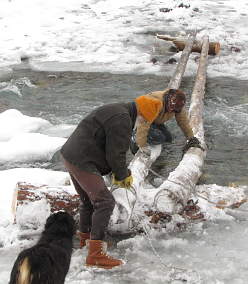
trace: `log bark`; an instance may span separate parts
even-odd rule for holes
[[[165,35],[157,35],[157,38],[168,41],[172,41],[179,51],[181,51],[185,48],[186,44],[186,42],[184,39],[180,39],[172,37]],[[220,43],[218,42],[209,42],[209,47],[208,54],[211,55],[217,55],[220,51]],[[201,41],[194,41],[194,43],[191,52],[196,52],[201,53],[202,49],[202,45]]]
[[[198,148],[190,148],[184,156],[176,169],[172,172],[170,174],[167,180],[160,186],[160,190],[155,197],[155,205],[159,211],[164,211],[172,213],[178,213],[186,204],[194,190],[196,184],[202,173],[202,169],[206,152],[206,147],[204,139],[204,135],[203,120],[202,116],[203,112],[203,101],[205,90],[206,75],[208,52],[209,43],[207,35],[203,39],[202,51],[199,64],[195,83],[192,94],[189,112],[190,122],[195,136],[200,140],[202,145],[205,148],[205,152]]]
[[[16,209],[23,204],[26,204],[30,202],[34,202],[39,200],[44,199],[50,204],[51,208],[51,212],[55,212],[60,210],[64,210],[74,216],[78,213],[79,207],[79,195],[71,192],[64,187],[55,187],[57,188],[49,187],[44,185],[38,186],[19,182],[16,187],[16,192],[15,197],[16,195],[15,207],[14,211],[16,215]]]

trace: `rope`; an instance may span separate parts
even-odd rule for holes
[[[199,274],[197,271],[170,265],[165,264],[162,258],[158,252],[153,245],[151,236],[150,235],[146,227],[146,224],[143,223],[145,222],[141,220],[138,215],[134,213],[134,208],[137,201],[137,192],[134,186],[131,186],[131,191],[130,189],[126,190],[126,195],[131,211],[128,222],[128,229],[132,228],[131,227],[130,225],[132,217],[134,217],[139,224],[141,224],[142,228],[143,229],[145,234],[144,235],[148,241],[149,244],[154,254],[159,260],[161,265],[167,270],[171,270],[169,273],[169,277],[174,279],[172,280],[185,280],[175,275],[177,272],[181,272],[188,273],[192,272],[196,273],[198,278],[201,279]],[[131,204],[127,192],[128,190],[133,193],[135,197],[135,201],[131,207]],[[119,187],[112,185],[110,189],[112,193]]]
[[[129,189],[125,190],[126,197],[128,201],[128,204],[131,209],[130,215],[128,219],[128,229],[131,229],[131,225],[130,225],[134,209],[137,199],[137,193],[135,188],[133,187],[135,186],[131,186],[131,189]],[[135,200],[132,206],[130,201],[129,199],[128,192],[128,191],[129,191],[135,196]],[[120,187],[113,185],[111,185],[110,190],[111,194],[112,193],[117,189]]]
[[[162,258],[158,252],[153,245],[151,236],[150,235],[146,227],[146,224],[144,224],[144,221],[140,220],[140,219],[137,214],[133,214],[133,215],[142,226],[143,229],[145,234],[144,235],[148,241],[149,244],[155,256],[159,259],[160,263],[167,271],[170,270],[169,275],[170,278],[173,278],[173,280],[185,280],[184,277],[180,277],[175,275],[176,273],[181,272],[188,273],[192,272],[196,273],[199,281],[201,278],[199,273],[195,270],[191,270],[184,268],[179,267],[165,264]]]
[[[128,202],[129,205],[131,209],[130,215],[128,221],[128,227],[130,230],[131,226],[132,225],[130,225],[134,209],[137,199],[137,193],[134,187],[132,186],[130,187],[133,189],[135,197],[135,200],[132,207],[131,206],[127,192],[126,190],[126,195]]]
[[[221,205],[205,197],[198,193],[195,193],[195,195],[201,198],[214,205],[223,207],[224,208],[233,209],[229,206],[231,205],[227,205],[221,204]],[[151,169],[148,170],[151,172],[158,177],[159,177],[165,180],[166,178],[158,173]],[[185,187],[186,186],[182,184],[168,179],[166,180],[172,183],[177,184],[177,185]],[[248,212],[248,210],[245,209],[235,208],[236,211],[244,212]],[[195,189],[193,188],[196,186],[191,185],[193,186],[188,187],[189,190]],[[170,193],[173,193],[168,189],[164,189]],[[155,201],[154,199],[154,203],[155,205]],[[156,196],[155,197],[156,199]]]
[[[207,201],[212,204],[223,208],[234,209],[230,207],[232,206],[230,205],[226,205],[217,203],[213,201],[212,201],[205,197],[200,194],[196,194],[197,196]],[[248,212],[248,210],[237,208],[235,208],[236,211],[247,212]]]
[[[186,206],[185,205],[181,199],[177,197],[175,193],[171,190],[167,188],[164,188],[163,190],[168,192],[169,193],[169,197],[173,200],[174,200],[176,204],[181,204],[182,207]],[[174,180],[167,179],[167,181],[185,188],[189,190],[191,192],[193,192],[195,187],[193,184],[188,187],[187,187],[183,184],[178,182],[172,181]],[[157,208],[157,204],[159,197],[160,195],[161,197],[161,191],[160,191],[155,195],[154,199],[153,206]],[[164,180],[166,180],[166,178],[158,173],[151,169],[148,170],[151,172],[158,177],[159,177]],[[174,209],[172,210],[172,214],[176,213]]]
[[[171,179],[168,179],[166,180],[177,185],[181,186],[190,190],[196,186],[192,185],[191,186],[187,188],[184,184],[170,180]],[[155,170],[149,169],[150,173],[151,172],[158,177],[160,177],[160,178],[165,180],[167,179],[163,176],[154,171]]]
[[[191,270],[184,268],[179,267],[165,264],[162,258],[158,252],[155,248],[152,242],[152,239],[148,231],[146,224],[140,219],[138,215],[134,213],[134,208],[138,198],[137,197],[137,192],[133,185],[129,191],[131,191],[135,197],[135,200],[132,206],[126,189],[126,197],[128,201],[128,203],[131,209],[131,212],[128,221],[128,229],[131,229],[131,221],[133,216],[137,221],[141,225],[144,232],[144,235],[148,242],[155,256],[159,259],[160,263],[167,271],[170,270],[168,275],[171,279],[176,280],[185,280],[185,277],[180,277],[180,275],[175,275],[178,273],[194,273],[196,274],[198,278],[198,283],[201,279],[199,272],[195,270]],[[216,205],[220,205],[208,199],[201,195],[196,193],[197,196],[207,201],[212,204]],[[165,177],[164,177],[153,170],[149,168],[149,171],[153,173],[155,175],[165,180]],[[182,184],[171,180],[168,180],[169,182],[186,187]],[[119,187],[115,187],[115,189],[112,185],[110,191],[112,192]],[[237,209],[237,211],[239,211],[248,212],[248,210]],[[230,208],[230,206],[224,205],[222,206],[225,208]],[[191,191],[194,186],[190,186],[189,188]],[[170,193],[171,193],[171,191],[167,189]],[[154,202],[155,204],[155,199]]]

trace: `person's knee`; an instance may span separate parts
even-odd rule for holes
[[[111,209],[113,212],[115,205],[115,200],[112,194],[111,195],[111,199],[110,197],[109,204]]]
[[[97,200],[94,201],[94,205],[95,209],[99,209],[99,208],[103,209],[107,209],[112,212],[115,206],[115,200],[113,196],[110,192],[106,192],[99,196],[98,196]]]
[[[115,206],[115,200],[112,194],[110,193],[107,198],[106,198],[102,201],[105,206],[107,206],[112,212]]]
[[[83,202],[81,201],[79,205],[79,207],[80,211],[87,210],[88,211],[92,211],[93,210],[93,206],[91,202]]]

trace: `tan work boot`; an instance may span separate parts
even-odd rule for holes
[[[94,266],[107,269],[110,269],[116,266],[122,265],[123,263],[121,260],[115,259],[105,253],[107,253],[107,243],[103,241],[99,240],[89,240],[87,241],[88,251],[88,255],[86,259],[86,265],[89,266]]]
[[[89,232],[85,233],[81,232],[77,232],[77,235],[80,241],[79,248],[80,246],[80,249],[84,247],[85,245],[86,247],[86,240],[89,240],[90,238],[90,234]]]

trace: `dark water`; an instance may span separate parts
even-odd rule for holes
[[[121,75],[105,73],[50,72],[37,72],[25,69],[13,71],[12,79],[8,82],[9,86],[16,86],[21,94],[19,96],[8,87],[0,88],[0,111],[5,109],[14,108],[29,116],[41,117],[48,120],[55,125],[63,123],[70,124],[76,124],[88,113],[94,108],[103,104],[124,101],[131,101],[137,96],[152,91],[164,89],[168,84],[170,78],[148,75]],[[207,79],[204,114],[205,138],[209,148],[205,162],[204,173],[201,183],[215,183],[221,185],[226,185],[231,182],[235,182],[247,184],[248,136],[248,114],[248,99],[247,92],[248,82],[224,77]],[[168,127],[172,133],[174,139],[172,144],[165,145],[162,154],[153,166],[153,169],[166,177],[170,171],[176,167],[181,157],[181,150],[186,140],[174,121],[168,123]],[[1,169],[13,167],[30,167],[37,166],[47,168],[62,169],[59,162],[55,157],[52,162],[42,163],[22,164],[1,165]],[[180,87],[190,95],[194,82],[194,77],[185,77]],[[30,86],[31,82],[35,87]]]

